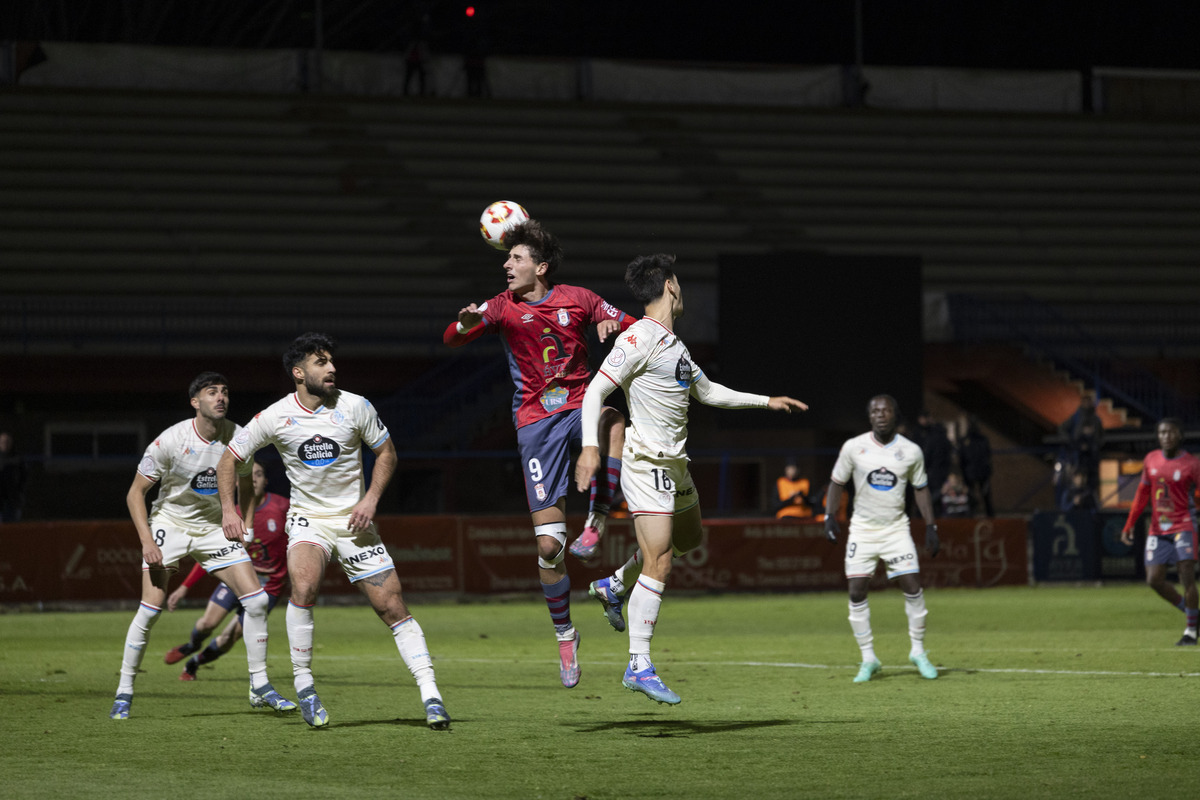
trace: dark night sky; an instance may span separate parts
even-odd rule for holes
[[[490,53],[799,64],[848,63],[853,59],[853,0],[732,0],[728,2],[658,0],[322,0],[327,48],[385,51],[403,49],[425,11],[430,15],[429,37],[436,51],[459,51],[467,24],[483,30]],[[1108,66],[1200,69],[1200,4],[1192,0],[862,0],[866,62],[875,64],[1056,69]],[[82,6],[63,0],[18,0],[0,12],[0,38],[130,42],[203,46],[304,47],[312,44],[314,0],[205,0],[161,0],[155,3],[96,0]],[[462,11],[472,3],[479,11],[469,22]]]

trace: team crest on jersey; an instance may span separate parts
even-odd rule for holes
[[[340,446],[332,439],[317,435],[302,443],[298,449],[298,456],[303,463],[311,467],[321,467],[326,466],[334,462],[340,453]]]
[[[217,494],[218,490],[218,486],[215,468],[210,467],[194,476],[191,482],[191,488],[198,494],[208,496]]]
[[[895,457],[897,461],[902,461],[904,456],[904,451],[898,448],[895,453]]]
[[[867,477],[868,484],[874,489],[882,491],[887,491],[892,489],[897,485],[898,479],[896,475],[885,468],[879,468],[869,473]]]
[[[1177,482],[1180,481],[1181,477],[1181,471],[1177,469],[1174,473],[1173,478],[1173,480]]]
[[[249,439],[249,433],[244,429],[237,434],[234,441],[239,444],[245,444]]]
[[[557,320],[560,325],[565,327],[569,325],[571,321],[569,312],[565,309],[557,309]]]
[[[545,500],[547,495],[544,485],[545,484],[539,483],[534,486],[536,496],[539,502]]]
[[[692,365],[685,357],[681,356],[677,363],[675,373],[675,379],[678,384],[685,388],[690,387],[693,379],[693,369]]]
[[[156,463],[152,457],[146,455],[142,460],[139,465],[138,471],[142,473],[148,473],[153,471],[156,467]]]
[[[607,359],[607,363],[614,367],[618,367],[622,365],[626,359],[626,353],[620,348],[613,348]]]
[[[339,410],[334,410],[331,416],[332,423],[338,425],[342,424],[345,420],[344,414]]]

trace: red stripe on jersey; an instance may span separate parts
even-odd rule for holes
[[[196,435],[205,445],[213,443],[211,441],[206,439],[201,435],[196,427],[195,421],[194,417],[191,422],[193,430]]]

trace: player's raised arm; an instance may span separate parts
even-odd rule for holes
[[[479,304],[472,303],[459,310],[457,321],[449,325],[443,335],[443,340],[446,345],[453,347],[461,346],[479,337],[485,330],[483,313],[487,308],[487,303]]]

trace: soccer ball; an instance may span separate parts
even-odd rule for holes
[[[483,212],[480,218],[480,233],[484,240],[493,247],[500,250],[508,250],[505,240],[508,233],[516,226],[529,220],[529,216],[524,207],[514,201],[497,201],[488,206]]]

